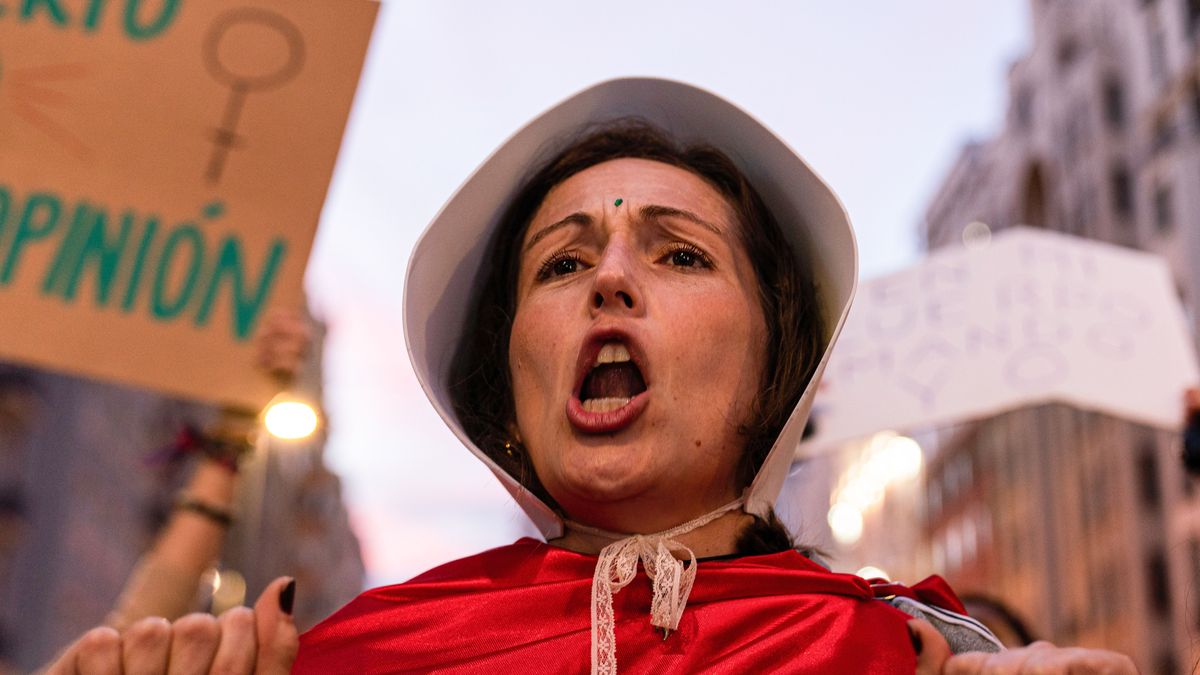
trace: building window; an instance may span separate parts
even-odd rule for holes
[[[1024,225],[1046,227],[1047,223],[1049,210],[1048,201],[1049,190],[1040,165],[1035,163],[1029,169],[1026,177],[1024,193],[1022,202],[1021,221]]]
[[[1112,493],[1109,488],[1109,473],[1103,463],[1099,463],[1092,473],[1092,484],[1090,489],[1082,491],[1084,502],[1084,523],[1094,528],[1103,528],[1107,523],[1109,512],[1109,503]]]
[[[1160,548],[1150,555],[1146,562],[1146,568],[1149,600],[1153,613],[1160,618],[1168,618],[1170,614],[1170,597],[1167,579],[1167,566],[1164,552]]]
[[[1174,224],[1173,213],[1172,192],[1170,186],[1162,185],[1156,189],[1154,198],[1155,212],[1155,222],[1157,230],[1161,234],[1169,233]]]
[[[1152,153],[1158,154],[1170,148],[1174,141],[1175,131],[1174,126],[1169,119],[1164,118],[1157,121],[1153,128],[1152,141]]]
[[[1129,171],[1122,163],[1112,169],[1111,178],[1113,208],[1117,215],[1123,218],[1131,218],[1134,213],[1134,203],[1133,182]]]
[[[1097,216],[1097,191],[1094,186],[1088,185],[1080,189],[1080,196],[1072,216],[1071,233],[1080,236],[1086,236]]]
[[[1152,27],[1149,34],[1151,76],[1156,84],[1161,85],[1165,82],[1167,73],[1167,59],[1163,32],[1160,28]]]
[[[1188,94],[1192,99],[1192,129],[1196,131],[1200,132],[1200,80],[1193,79],[1191,84],[1188,85]]]
[[[1189,91],[1191,102],[1192,125],[1194,130],[1200,133],[1200,81],[1194,80],[1190,83]]]
[[[1059,44],[1057,52],[1057,60],[1060,71],[1064,71],[1070,68],[1076,60],[1079,49],[1077,43],[1071,39],[1065,39]]]
[[[1081,237],[1086,230],[1087,220],[1085,213],[1083,204],[1079,203],[1072,211],[1068,232]]]
[[[1125,110],[1124,91],[1119,81],[1111,77],[1105,80],[1103,88],[1103,98],[1105,117],[1106,121],[1113,130],[1123,130],[1125,123]]]
[[[1138,479],[1143,506],[1149,511],[1157,511],[1161,506],[1161,492],[1159,488],[1157,458],[1153,444],[1144,444],[1138,455],[1137,464]]]
[[[1032,127],[1033,109],[1033,93],[1028,86],[1022,85],[1017,90],[1014,103],[1017,126],[1022,130],[1028,130]]]

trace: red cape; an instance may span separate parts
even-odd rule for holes
[[[402,584],[369,590],[304,635],[293,673],[377,673],[438,671],[492,673],[547,672],[579,673],[589,671],[591,581],[597,559],[526,538],[515,543],[443,565]],[[614,598],[619,672],[702,672],[914,673],[916,657],[905,625],[908,615],[877,599],[870,583],[854,575],[832,573],[796,552],[789,552],[702,563],[678,630],[667,639],[649,624],[650,586],[643,572]],[[881,593],[909,595],[961,613],[961,605],[941,580],[934,577],[910,589],[891,584]]]

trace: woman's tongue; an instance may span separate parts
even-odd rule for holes
[[[584,410],[594,413],[610,412],[624,406],[632,398],[646,389],[645,384],[637,367],[631,362],[598,365],[584,380],[580,395]]]

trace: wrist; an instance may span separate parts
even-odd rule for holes
[[[175,510],[189,512],[201,517],[218,526],[227,529],[234,523],[234,517],[231,509],[211,502],[192,494],[184,492],[176,498],[173,506]]]
[[[172,454],[178,457],[189,455],[199,455],[205,460],[200,466],[216,465],[229,473],[236,474],[241,459],[253,448],[250,432],[236,432],[224,426],[218,428],[211,433],[202,432],[194,426],[188,425],[178,435],[172,449]]]

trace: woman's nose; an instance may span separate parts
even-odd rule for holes
[[[591,302],[591,309],[594,315],[601,312],[616,312],[624,314],[640,314],[643,309],[643,299],[636,272],[633,268],[635,262],[622,247],[618,246],[606,251],[595,271]]]

